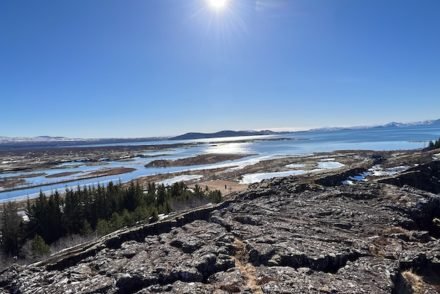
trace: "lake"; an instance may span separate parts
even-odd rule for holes
[[[176,144],[177,143],[198,143],[200,144],[171,149],[145,152],[144,155],[157,157],[145,158],[139,157],[129,161],[111,161],[102,166],[90,166],[84,163],[72,162],[64,163],[54,168],[28,172],[0,173],[0,177],[8,177],[20,175],[25,177],[26,183],[20,190],[0,192],[0,201],[4,201],[37,196],[40,191],[46,192],[87,185],[105,184],[111,181],[118,182],[126,182],[144,176],[223,167],[239,168],[256,163],[262,160],[278,157],[311,154],[318,152],[329,152],[337,150],[404,150],[422,148],[426,147],[428,142],[440,137],[440,125],[420,125],[418,126],[396,127],[382,127],[363,129],[329,130],[321,130],[265,136],[221,138],[211,139],[176,141],[169,141],[165,140],[129,143],[94,145],[95,146]],[[179,159],[206,153],[252,154],[253,155],[242,159],[213,164],[190,166],[158,168],[146,168],[144,165],[154,160],[167,159]],[[107,176],[91,179],[75,180],[75,178],[82,173],[95,171],[104,168],[124,167],[135,168],[132,172],[115,176]],[[25,176],[36,172],[50,175],[65,172],[77,172],[77,174],[68,176],[49,179],[44,176],[30,177]],[[39,187],[25,188],[32,185],[44,185]],[[67,183],[58,183],[61,181],[71,181]]]

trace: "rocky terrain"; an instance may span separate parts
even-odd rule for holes
[[[249,189],[220,204],[208,206],[170,217],[157,223],[123,229],[93,242],[63,251],[42,262],[28,266],[15,265],[0,274],[0,292],[9,293],[398,293],[440,293],[440,200],[439,189],[440,161],[425,158],[418,165],[390,176],[342,185],[343,181],[365,171],[367,167],[351,167],[313,176],[292,177],[269,180],[253,185]],[[372,158],[371,164],[377,164],[382,158]]]

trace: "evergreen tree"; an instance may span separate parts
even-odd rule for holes
[[[86,220],[84,220],[83,223],[82,227],[80,231],[80,234],[84,236],[87,236],[93,233],[92,227],[91,227],[90,223]]]
[[[145,199],[145,205],[149,206],[153,206],[155,204],[156,200],[156,188],[155,183],[148,183],[147,190],[147,195]]]
[[[50,247],[46,244],[44,240],[40,235],[36,235],[32,241],[31,245],[31,249],[34,256],[43,256],[49,254],[50,250]]]
[[[113,231],[122,228],[124,225],[122,217],[117,213],[113,213],[111,218],[110,221],[110,227]]]
[[[100,185],[74,189],[67,189],[63,198],[57,191],[47,197],[42,193],[32,202],[28,199],[26,207],[26,212],[30,220],[25,226],[17,215],[17,211],[11,213],[13,208],[5,209],[6,214],[2,216],[3,223],[8,224],[1,228],[5,233],[1,243],[4,250],[12,254],[17,254],[21,244],[20,236],[25,236],[27,240],[34,239],[37,244],[41,243],[40,237],[44,242],[49,244],[64,236],[76,234],[90,235],[95,229],[99,235],[105,235],[124,226],[132,225],[139,221],[157,221],[160,213],[170,213],[173,208],[180,209],[185,209],[211,202],[221,202],[221,193],[217,191],[202,190],[197,184],[192,192],[182,181],[169,186],[148,184],[146,195],[139,184],[133,182],[127,188],[120,184],[116,185],[110,183],[106,186]],[[22,231],[24,227],[26,230],[25,235]]]
[[[155,208],[153,208],[151,213],[151,217],[150,221],[151,223],[156,222],[159,220],[158,213],[157,209]]]
[[[148,219],[149,215],[148,211],[147,210],[144,206],[138,206],[133,213],[133,221],[135,222],[142,221]]]
[[[51,243],[59,239],[64,234],[63,229],[62,220],[61,205],[62,205],[59,193],[57,191],[49,197],[48,205],[47,210],[46,216],[47,229],[46,236],[45,240],[49,243]]]
[[[13,202],[9,202],[3,205],[3,210],[1,216],[1,246],[3,251],[8,255],[17,256],[19,252],[20,247],[21,227],[22,220],[18,214],[17,204]]]
[[[108,222],[109,221],[107,221],[103,219],[99,219],[97,222],[96,230],[98,235],[102,236],[108,234],[110,232],[111,232],[110,226]]]
[[[430,141],[427,148],[428,150],[432,150],[440,148],[440,137],[438,140]]]
[[[157,206],[163,206],[165,202],[166,198],[166,190],[164,185],[162,184],[163,185],[159,185],[157,189]]]
[[[128,212],[128,210],[124,209],[122,212],[121,216],[122,220],[123,226],[130,226],[134,224],[134,219],[131,213]]]

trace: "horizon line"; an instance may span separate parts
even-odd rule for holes
[[[208,132],[204,131],[189,131],[175,135],[154,136],[124,137],[71,137],[52,135],[24,136],[0,136],[0,138],[17,139],[32,139],[45,137],[55,139],[55,138],[66,139],[73,141],[76,140],[100,140],[111,139],[116,140],[155,139],[166,139],[190,133],[211,134],[225,131],[244,132],[252,132],[271,131],[277,133],[289,132],[290,133],[311,131],[324,130],[353,129],[371,128],[390,125],[394,124],[411,125],[429,124],[440,120],[440,119],[429,119],[425,120],[415,121],[397,122],[393,121],[388,123],[382,124],[338,126],[307,127],[280,127],[264,128],[246,129],[248,130],[240,129],[220,129],[222,130]]]

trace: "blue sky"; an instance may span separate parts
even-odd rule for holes
[[[209,7],[206,0],[110,0],[40,1],[0,0],[0,136],[57,135],[75,137],[136,137],[177,134],[189,131],[216,131],[222,129],[308,128],[312,127],[378,124],[393,121],[412,121],[440,118],[440,0],[230,0],[227,8],[220,12]]]

